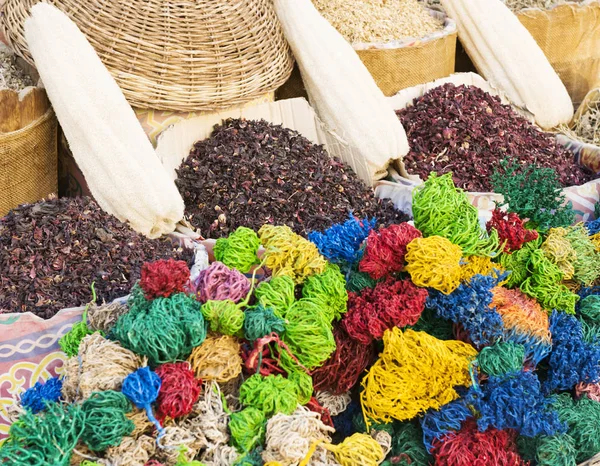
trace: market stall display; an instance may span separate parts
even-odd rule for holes
[[[346,2],[313,0],[151,0],[84,2],[49,0],[28,9],[35,0],[6,0],[0,18],[14,46],[37,63],[31,79],[47,89],[0,90],[0,117],[0,131],[29,120],[33,103],[56,115],[76,160],[94,197],[34,199],[0,214],[0,465],[17,466],[594,466],[600,465],[600,181],[600,146],[596,140],[598,91],[594,69],[596,1],[517,5],[509,0],[350,0]],[[471,72],[421,80],[447,66],[456,23],[464,46],[489,80]],[[286,79],[294,52],[311,103],[302,98],[272,101],[273,89]],[[18,89],[29,84],[0,49],[0,85]],[[386,84],[420,83],[387,97],[378,70],[393,66],[400,77]],[[26,143],[14,160],[39,167],[44,146]],[[523,19],[549,20],[543,45]],[[0,208],[8,175],[0,146]],[[574,116],[574,92],[591,86]],[[561,30],[582,47],[565,53],[573,43],[565,39],[554,45]],[[572,65],[557,65],[561,53],[574,59]]]
[[[286,80],[291,71],[293,61],[269,0],[244,0],[234,4],[217,0],[136,0],[124,6],[121,0],[82,3],[77,0],[53,0],[49,2],[68,14],[84,33],[118,83],[130,103],[135,107],[175,111],[217,110],[246,103],[274,90]],[[24,23],[37,0],[6,0],[1,24],[9,44],[20,56],[33,61],[24,34]]]
[[[257,231],[241,227],[215,248],[236,247],[239,254],[219,255],[224,262],[214,262],[202,272],[216,278],[211,269],[236,272],[235,266],[249,272],[244,293],[234,296],[232,287],[208,300],[199,300],[207,287],[224,286],[225,282],[193,277],[185,262],[161,260],[145,264],[142,277],[133,287],[125,308],[109,321],[84,317],[60,342],[68,357],[63,376],[39,383],[20,395],[9,437],[0,449],[3,464],[16,465],[34,458],[50,464],[125,465],[309,464],[374,466],[399,456],[415,462],[468,466],[480,455],[495,459],[493,464],[544,464],[549,441],[566,464],[581,464],[600,452],[600,404],[584,393],[574,398],[571,389],[600,382],[597,306],[595,288],[585,288],[600,277],[600,267],[590,276],[589,263],[600,264],[600,254],[594,242],[595,223],[546,229],[513,241],[519,216],[507,220],[499,214],[484,233],[477,221],[477,211],[448,175],[430,177],[415,194],[415,222],[376,228],[368,219],[351,218],[328,229],[309,233],[310,243],[284,226],[265,225]],[[554,244],[560,236],[578,255],[565,258]],[[356,291],[346,292],[358,273],[366,277]],[[576,270],[567,289],[565,264]]]

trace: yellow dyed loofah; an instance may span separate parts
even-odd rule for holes
[[[263,260],[266,267],[273,271],[273,276],[290,276],[296,284],[300,284],[310,276],[324,272],[328,261],[320,254],[316,245],[295,233],[287,226],[264,225],[258,232],[260,240],[265,249]]]
[[[427,238],[417,238],[408,244],[405,258],[407,263],[406,270],[410,275],[414,284],[420,287],[430,287],[448,295],[460,285],[463,272],[461,265],[462,251],[460,247],[451,243],[448,239],[438,236],[431,236]]]
[[[575,272],[574,263],[577,258],[576,252],[573,248],[567,237],[568,230],[564,228],[552,228],[549,232],[548,236],[541,246],[541,249],[546,257],[560,269],[563,274],[563,279],[568,281],[568,280],[572,279]]]
[[[463,263],[461,267],[462,271],[462,281],[468,281],[476,275],[482,275],[486,276],[491,275],[497,276],[502,274],[505,271],[499,264],[493,263],[491,258],[487,256],[483,257],[479,256],[470,256],[463,259]],[[505,284],[503,282],[498,285]]]
[[[385,332],[383,336],[384,348],[379,360],[372,366],[362,383],[364,389],[361,395],[362,408],[368,427],[370,419],[380,422],[390,422],[394,419],[401,421],[409,420],[431,408],[436,409],[460,397],[454,387],[471,385],[469,366],[478,353],[473,347],[460,341],[447,341],[439,340],[427,333],[410,330],[403,331],[396,327]]]
[[[312,456],[318,447],[321,447],[332,452],[336,460],[340,466],[378,466],[385,458],[385,454],[380,444],[373,438],[366,434],[356,433],[351,436],[346,438],[343,442],[337,445],[330,444],[320,441],[313,444],[307,455],[298,466],[307,466]]]

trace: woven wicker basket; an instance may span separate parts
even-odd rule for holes
[[[129,102],[135,107],[179,111],[212,111],[243,104],[278,88],[291,74],[293,59],[278,22],[270,0],[44,0],[55,5],[71,17],[87,37],[119,84]],[[6,0],[3,10],[2,27],[9,43],[19,55],[31,62],[23,32],[23,24],[31,6],[40,0]]]

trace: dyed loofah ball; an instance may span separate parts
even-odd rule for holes
[[[436,409],[458,398],[457,387],[471,385],[469,367],[477,353],[472,346],[456,341],[442,341],[422,332],[394,328],[385,332],[383,337],[384,347],[379,360],[375,362],[362,382],[361,401],[365,415],[376,421],[390,422],[394,419],[401,421],[409,420],[431,408]]]
[[[85,427],[81,439],[90,450],[98,452],[103,451],[112,446],[119,446],[123,438],[131,434],[134,429],[134,424],[126,416],[132,409],[131,403],[123,393],[112,391],[96,392],[82,404],[82,410],[85,417]]]
[[[498,277],[502,276],[506,272],[497,264],[493,263],[490,257],[470,256],[463,259],[463,264],[461,265],[462,273],[461,279],[467,282],[477,275],[491,276]]]
[[[276,316],[273,308],[264,306],[260,304],[246,309],[244,321],[244,335],[247,340],[251,342],[271,334],[273,332],[281,335],[285,330],[284,320],[281,318]]]
[[[309,232],[308,239],[318,247],[320,253],[332,263],[337,264],[345,268],[349,267],[358,262],[361,258],[363,254],[362,246],[369,234],[376,224],[376,219],[364,219],[360,221],[350,214],[350,219],[341,224],[335,224],[323,232]]]
[[[490,306],[493,299],[492,291],[503,277],[497,277],[477,275],[468,282],[460,285],[455,291],[448,295],[434,290],[430,292],[426,306],[435,310],[439,317],[450,320],[455,323],[462,325],[467,332],[471,341],[478,347],[492,344],[502,336],[503,330],[503,322],[496,309]]]
[[[217,261],[221,262],[230,268],[238,270],[243,273],[248,273],[254,265],[259,264],[257,253],[260,246],[260,242],[256,233],[251,229],[244,227],[238,227],[235,231],[226,238],[221,238],[216,241],[213,251]]]
[[[270,417],[277,413],[290,414],[294,412],[298,404],[298,392],[297,386],[294,382],[279,375],[275,376],[271,375],[264,377],[259,374],[255,374],[248,378],[240,387],[240,400],[242,404],[249,407],[253,407],[261,411],[265,416]]]
[[[31,412],[27,411],[19,417],[18,421],[10,425],[9,438],[0,449],[0,464],[15,465],[57,465],[64,466],[68,465],[73,450],[77,444],[83,432],[85,424],[85,417],[80,406],[75,404],[49,403],[46,410],[35,415]]]
[[[326,306],[321,306],[314,302],[303,298],[295,302],[285,315],[286,325],[282,338],[302,366],[310,371],[321,365],[328,359],[335,349],[335,342]],[[294,365],[286,353],[282,353],[282,367],[289,371],[294,369]]]
[[[316,391],[329,391],[334,394],[337,395],[347,392],[356,384],[367,367],[374,361],[376,354],[375,348],[372,344],[364,345],[349,336],[342,326],[338,325],[333,329],[336,347],[335,351],[331,356],[323,365],[312,372],[313,383]]]
[[[217,261],[212,263],[209,267],[201,271],[193,284],[192,289],[200,302],[204,303],[211,300],[218,301],[229,299],[237,303],[247,296],[251,287],[250,281],[243,274],[237,270],[229,268],[222,263]]]
[[[124,347],[133,351],[137,354],[147,356],[150,366],[155,366],[187,358],[194,347],[200,346],[206,337],[206,324],[200,308],[200,303],[190,296],[181,293],[175,294],[168,298],[158,298],[152,301],[148,301],[144,298],[142,289],[135,286],[129,299],[130,311],[119,318],[111,333],[112,337],[120,342]]]
[[[422,440],[428,452],[432,451],[435,439],[439,441],[445,436],[450,433],[459,431],[461,429],[463,422],[472,417],[472,413],[463,399],[450,402],[437,410],[429,410],[423,417],[420,422],[423,434]]]
[[[302,294],[304,298],[314,300],[328,309],[327,313],[330,321],[339,320],[347,310],[348,295],[346,291],[346,281],[338,266],[334,264],[328,264],[324,272],[307,278],[302,288]]]
[[[228,426],[231,434],[233,444],[239,452],[244,453],[250,452],[257,446],[263,444],[266,431],[266,417],[262,411],[253,407],[247,407],[241,411],[231,414],[230,422]]]
[[[196,379],[189,363],[186,362],[182,363],[171,363],[162,365],[156,368],[156,374],[161,378],[161,385],[156,403],[159,416],[174,419],[190,414],[200,395],[201,389],[201,381]]]
[[[510,272],[510,275],[508,276],[506,286],[509,288],[519,287],[529,275],[528,266],[532,253],[540,248],[543,239],[539,237],[536,239],[524,244],[522,248],[509,254],[507,253],[501,253],[497,256],[496,260],[504,270]]]
[[[379,229],[379,231],[371,231],[367,240],[365,251],[362,259],[359,264],[359,270],[370,275],[373,279],[378,280],[390,275],[401,271],[404,267],[404,261],[407,250],[407,245],[416,238],[422,237],[421,232],[406,222],[398,225],[392,225],[388,227]]]
[[[509,253],[521,249],[524,244],[539,238],[539,233],[535,230],[526,229],[523,222],[515,212],[508,213],[504,212],[498,208],[492,210],[492,218],[486,223],[486,228],[489,234],[494,228],[498,233],[499,239],[499,243],[504,245],[504,252]]]
[[[59,345],[61,349],[68,357],[72,357],[78,354],[81,341],[87,336],[95,333],[99,333],[104,336],[101,332],[94,331],[87,326],[85,312],[83,321],[75,323],[70,331],[61,337],[59,341]]]
[[[550,436],[565,432],[565,425],[559,420],[558,413],[551,407],[551,400],[544,397],[541,391],[541,385],[535,373],[522,371],[512,373],[499,377],[492,376],[480,389],[475,388],[471,389],[473,407],[478,413],[477,425],[482,432],[491,427],[498,429],[514,429],[522,435],[529,437],[534,437],[540,435]]]
[[[63,382],[59,377],[53,377],[44,382],[40,381],[38,382],[32,387],[26,390],[21,396],[21,405],[30,411],[35,414],[42,411],[46,408],[47,403],[60,401]]]
[[[266,267],[272,271],[274,277],[281,276],[289,276],[297,284],[301,284],[311,275],[322,273],[328,263],[320,253],[316,245],[296,234],[287,226],[264,225],[258,232],[260,240],[265,249],[263,258]]]
[[[455,187],[452,177],[452,173],[447,173],[441,176],[431,173],[425,183],[415,189],[413,193],[412,208],[415,226],[426,237],[439,236],[447,239],[452,243],[459,246],[466,256],[474,255],[485,256],[493,255],[499,249],[498,234],[494,229],[489,236],[480,227],[477,208],[472,205],[466,193],[462,190]]]
[[[417,238],[408,244],[406,258],[406,271],[410,274],[412,281],[416,286],[432,288],[446,294],[453,292],[460,284],[463,272],[461,266],[462,251],[460,247],[453,244],[448,240],[439,236],[432,236],[427,238]]]
[[[487,375],[499,377],[511,373],[517,372],[522,370],[525,362],[525,350],[523,346],[512,342],[500,342],[500,341],[491,346],[483,348],[477,357],[477,364],[480,370]]]
[[[202,305],[201,311],[212,332],[232,336],[238,334],[243,329],[245,314],[241,307],[231,300],[224,300],[222,301],[208,301]]]
[[[188,360],[196,377],[205,381],[209,381],[213,380],[220,383],[225,383],[234,379],[240,375],[242,368],[241,348],[239,343],[236,338],[224,335],[220,336],[212,335],[207,338],[201,345],[193,350]]]
[[[288,311],[295,302],[295,285],[292,279],[287,276],[281,276],[279,277],[274,277],[267,281],[260,283],[256,289],[254,294],[259,303],[265,307],[269,307],[273,309],[276,316],[282,318]]]
[[[507,341],[522,345],[525,349],[526,358],[535,366],[551,352],[551,335],[549,329],[549,320],[548,315],[534,299],[528,297],[518,290],[511,290],[501,287],[497,287],[492,290],[494,296],[491,304],[501,317],[504,325],[503,338]]]
[[[582,324],[575,317],[556,311],[552,315],[550,321],[550,330],[553,336],[553,345],[549,363],[550,369],[545,388],[548,392],[558,390],[569,390],[573,388],[579,383],[595,383],[600,382],[600,345],[587,343],[584,338]]]
[[[484,432],[479,431],[474,420],[466,420],[460,431],[448,435],[441,440],[435,440],[432,452],[436,465],[443,466],[526,466],[525,462],[519,456],[516,444],[516,436],[515,431],[491,429]]]
[[[364,289],[361,294],[349,293],[348,312],[341,322],[348,335],[364,345],[369,345],[374,340],[381,339],[386,330],[395,327],[403,327],[416,324],[423,312],[428,294],[427,290],[415,287],[409,280],[396,281],[391,277],[384,282],[379,283],[374,289]]]
[[[176,293],[181,293],[185,292],[190,280],[190,271],[187,265],[184,261],[177,261],[171,258],[167,260],[160,260],[150,263],[146,263],[142,266],[141,273],[140,286],[144,292],[147,299],[152,299],[160,297],[167,298]]]

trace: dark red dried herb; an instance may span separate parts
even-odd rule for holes
[[[313,230],[324,230],[333,224],[346,221],[351,210],[358,218],[375,217],[384,225],[406,221],[407,216],[394,208],[391,202],[376,200],[372,190],[363,184],[349,166],[336,159],[330,158],[322,146],[313,144],[297,132],[263,121],[238,120],[227,120],[222,126],[217,126],[209,139],[196,143],[188,158],[179,169],[176,183],[185,201],[187,219],[204,237],[217,238],[227,236],[240,226],[256,229],[265,224],[286,224],[298,233],[304,235]]]
[[[50,318],[63,308],[84,305],[92,299],[91,286],[93,281],[99,302],[108,301],[128,294],[133,284],[140,278],[143,263],[171,257],[191,261],[192,252],[178,250],[169,239],[151,240],[133,231],[130,227],[102,211],[91,198],[66,198],[21,206],[13,210],[0,220],[0,312],[31,312],[43,318]]]
[[[561,183],[564,187],[584,184],[595,177],[591,171],[575,164],[573,153],[557,143],[553,135],[541,131],[507,105],[503,105],[498,97],[492,96],[478,87],[447,84],[433,89],[414,101],[414,105],[397,112],[406,131],[410,146],[410,152],[404,159],[408,172],[426,179],[432,170],[441,175],[452,171],[455,184],[464,189],[475,192],[492,192],[491,176],[502,160],[515,161],[523,165],[531,164],[556,170]]]

